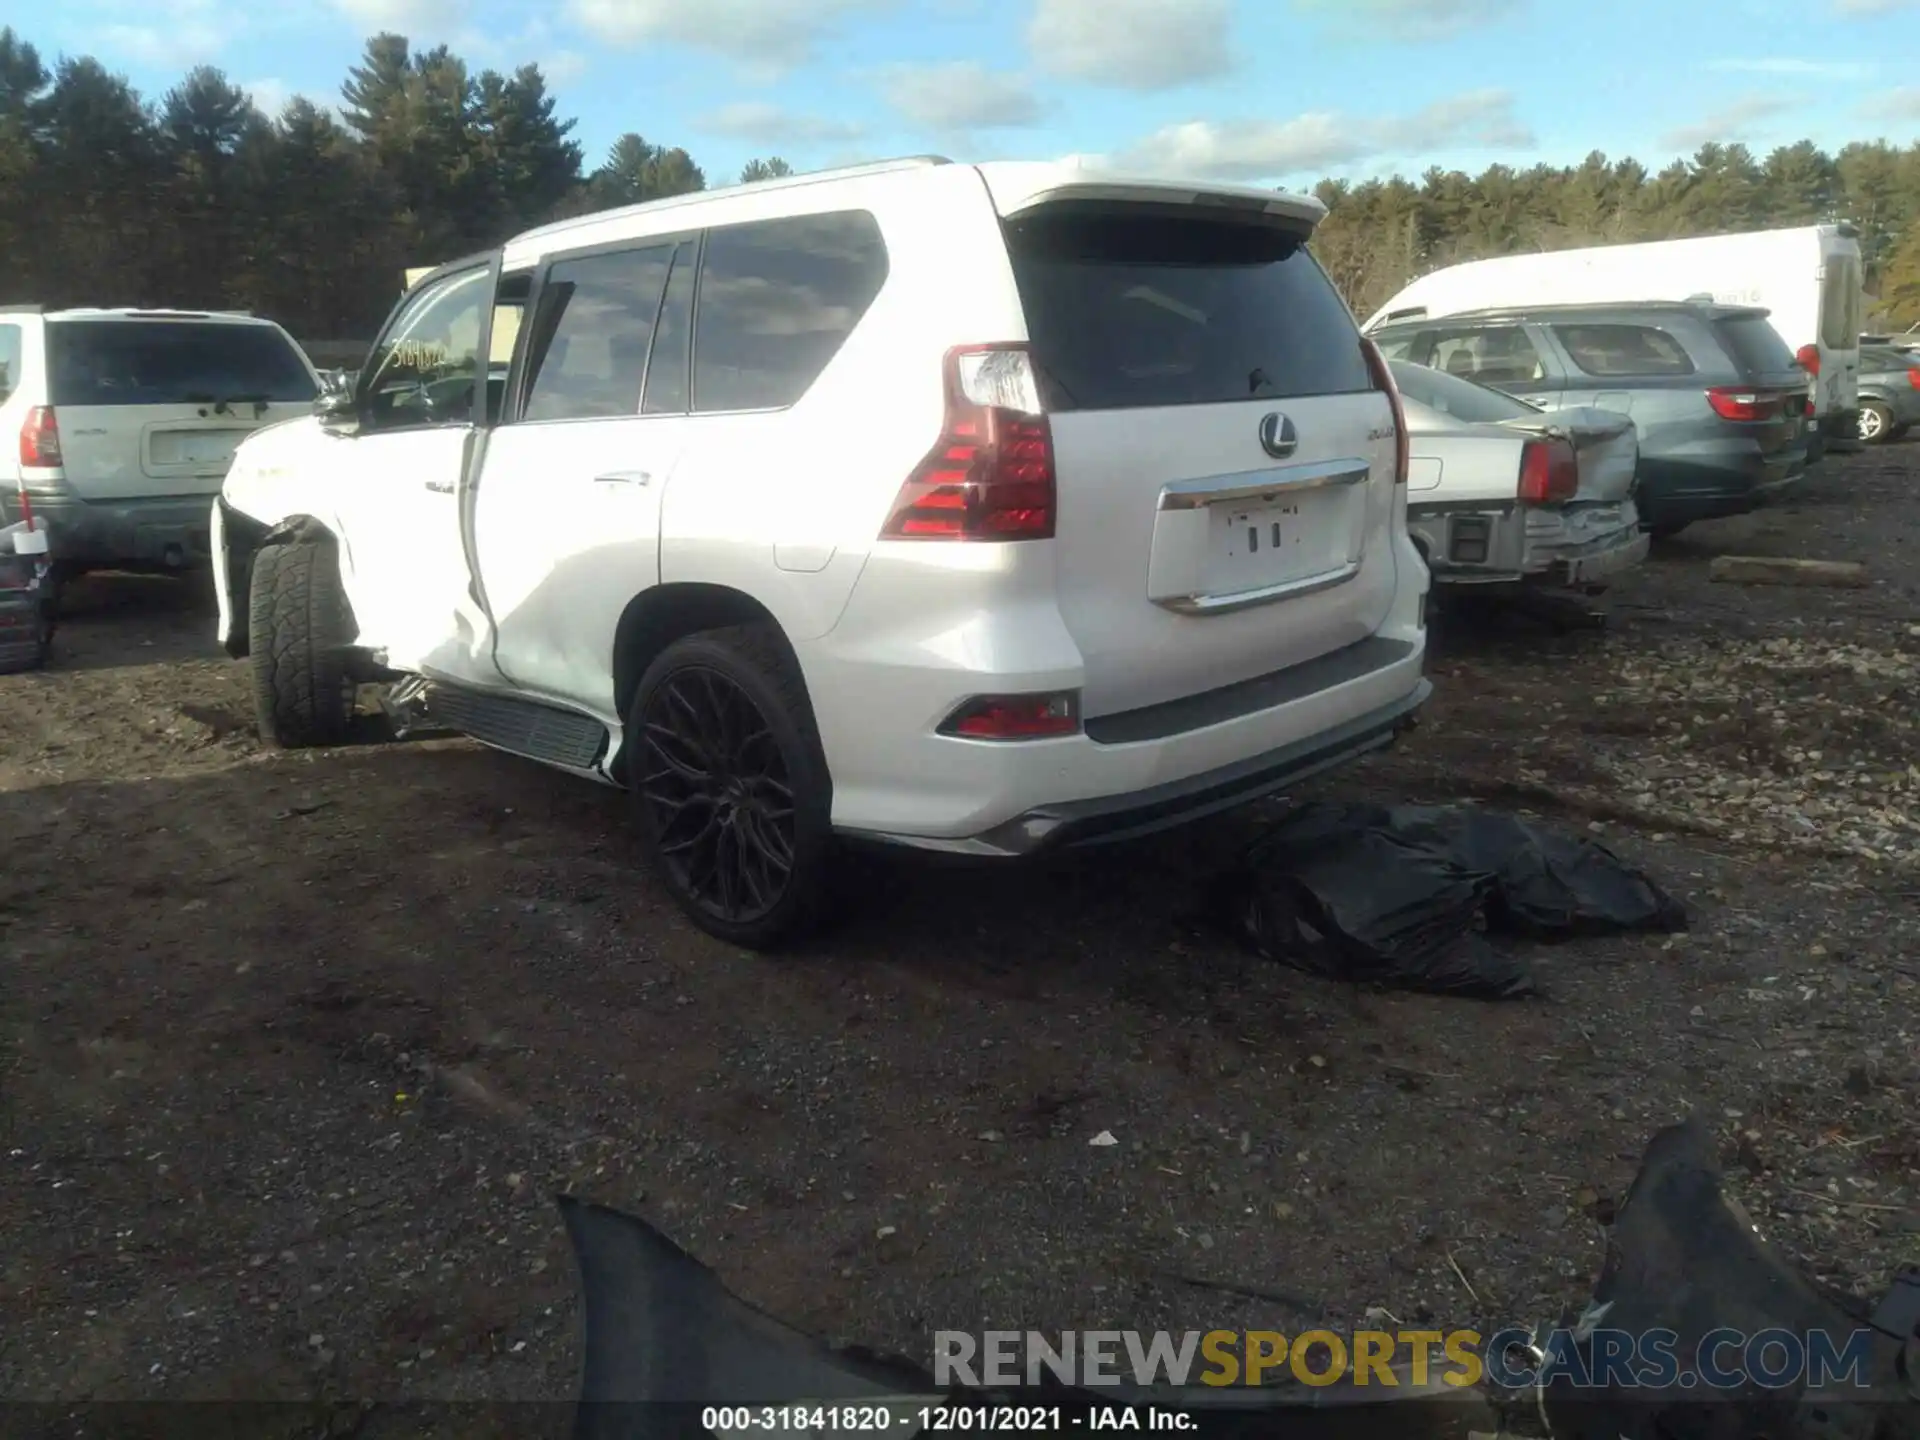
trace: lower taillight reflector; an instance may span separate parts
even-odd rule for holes
[[[941,733],[962,738],[989,740],[1020,740],[1061,737],[1080,733],[1078,693],[1070,691],[1045,694],[979,697],[964,704],[940,727]]]

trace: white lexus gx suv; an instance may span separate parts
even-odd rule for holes
[[[360,683],[382,683],[388,712],[629,790],[646,854],[681,906],[710,933],[756,948],[788,941],[821,916],[837,842],[848,837],[992,858],[1120,839],[1228,808],[1389,743],[1423,704],[1427,571],[1405,528],[1406,436],[1393,379],[1306,247],[1323,207],[1273,191],[1121,178],[1048,162],[963,165],[924,157],[667,199],[554,224],[425,276],[404,295],[359,373],[323,393],[312,416],[264,429],[241,444],[211,520],[222,639],[231,655],[251,654],[262,736],[290,747],[342,740]]]

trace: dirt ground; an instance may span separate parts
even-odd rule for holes
[[[1441,628],[1430,717],[1396,752],[1318,786],[1318,794],[1499,802],[1600,834],[1694,908],[1690,935],[1581,943],[1540,953],[1548,998],[1504,1004],[1357,991],[1250,958],[1189,922],[1201,881],[1261,825],[1255,812],[1097,858],[1009,873],[876,861],[861,912],[810,954],[774,961],[728,949],[684,924],[637,865],[620,796],[454,740],[269,754],[253,738],[245,670],[215,653],[200,587],[100,576],[76,589],[53,670],[0,679],[0,1397],[36,1401],[248,1399],[368,1401],[353,1434],[405,1434],[429,1425],[409,1401],[564,1402],[576,1381],[575,1276],[551,1196],[566,1190],[646,1214],[750,1299],[807,1329],[927,1356],[933,1329],[1355,1325],[1372,1306],[1408,1323],[1547,1322],[1583,1299],[1602,1254],[1605,1219],[1654,1129],[1696,1109],[1724,1132],[1738,1190],[1763,1229],[1814,1275],[1874,1296],[1920,1249],[1920,837],[1913,723],[1920,647],[1920,444],[1835,460],[1785,509],[1690,530],[1605,600],[1607,631],[1555,635],[1519,622]],[[1709,583],[1708,560],[1725,551],[1866,561],[1874,584],[1863,590],[1756,589]],[[553,1403],[459,1433],[560,1431],[566,1410]],[[1285,1291],[1292,1303],[1236,1299],[1191,1279]]]

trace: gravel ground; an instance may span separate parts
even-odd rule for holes
[[[1542,953],[1547,998],[1508,1005],[1359,991],[1250,959],[1190,922],[1200,884],[1271,815],[1247,813],[1096,859],[1010,873],[869,861],[864,909],[813,953],[774,962],[729,949],[684,925],[638,867],[617,796],[455,740],[365,746],[312,756],[263,753],[252,734],[244,671],[210,650],[208,602],[193,586],[113,576],[84,582],[49,673],[0,678],[0,1234],[0,1396],[51,1403],[151,1399],[360,1400],[353,1434],[410,1434],[430,1424],[408,1401],[560,1402],[573,1390],[577,1347],[572,1265],[550,1196],[563,1189],[646,1214],[756,1303],[819,1333],[927,1355],[933,1329],[1355,1325],[1373,1307],[1409,1322],[1544,1321],[1582,1299],[1601,1258],[1605,1221],[1654,1129],[1696,1109],[1723,1131],[1737,1191],[1763,1228],[1814,1276],[1873,1295],[1920,1250],[1920,922],[1912,733],[1920,626],[1920,445],[1837,459],[1787,508],[1690,530],[1606,599],[1606,631],[1555,635],[1519,619],[1439,630],[1430,718],[1399,750],[1322,784],[1316,794],[1500,803],[1598,834],[1695,909],[1690,935],[1584,942]],[[1876,582],[1865,591],[1767,589],[1710,584],[1708,558],[1727,551],[1866,561]],[[458,1434],[560,1432],[564,1408],[465,1413]],[[1291,1302],[1239,1300],[1189,1279],[1284,1291]]]

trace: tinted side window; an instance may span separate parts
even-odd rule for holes
[[[1682,343],[1672,335],[1652,327],[1627,324],[1556,325],[1553,332],[1582,371],[1594,377],[1669,377],[1690,375],[1696,370]]]
[[[1391,361],[1410,361],[1414,363],[1424,363],[1416,357],[1415,351],[1420,342],[1427,338],[1417,331],[1408,331],[1397,334],[1375,335],[1376,342],[1384,357]],[[1426,347],[1420,347],[1420,354],[1426,354]]]
[[[699,413],[778,408],[794,404],[825,369],[879,293],[889,267],[884,242],[874,217],[859,210],[739,225],[709,232],[697,291],[692,406]]]
[[[1425,356],[1417,354],[1410,358],[1455,376],[1495,387],[1534,383],[1545,379],[1547,372],[1539,352],[1523,327],[1512,324],[1433,330],[1425,335],[1430,342]]]
[[[1372,385],[1354,319],[1299,235],[1270,227],[1216,219],[1061,205],[1006,226],[1008,247],[1049,410],[1094,410],[1158,407],[1367,391]]]
[[[50,375],[49,400],[53,405],[104,406],[234,402],[311,403],[318,390],[295,345],[280,330],[257,324],[129,319],[106,321],[59,321],[47,325]]]
[[[538,303],[538,326],[529,350],[527,391],[522,418],[529,421],[616,417],[637,415],[649,348],[672,253],[670,245],[557,261],[549,268]]]
[[[18,325],[0,325],[0,403],[8,398],[20,382],[23,347],[22,331]]]
[[[469,423],[473,420],[474,382],[481,369],[479,350],[481,325],[493,300],[486,267],[451,274],[406,300],[367,363],[363,393],[363,425],[377,430],[423,425]]]
[[[676,250],[656,331],[652,356],[647,372],[642,414],[682,414],[688,410],[689,376],[697,247],[691,242],[684,242]]]

